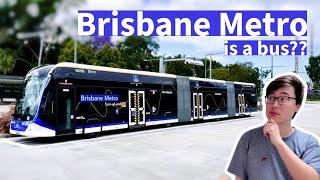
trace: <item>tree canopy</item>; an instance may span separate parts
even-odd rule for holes
[[[108,67],[123,68],[127,66],[127,62],[123,60],[123,58],[119,50],[109,45],[104,45],[96,54],[94,59],[92,62],[93,65],[106,66]]]
[[[145,59],[150,59],[154,57],[154,56],[157,52],[159,48],[159,46],[157,42],[151,37],[137,36],[129,36],[131,37],[127,37],[124,41],[118,42],[117,47],[121,53],[124,60],[127,64],[126,63],[126,68],[129,69],[142,70],[141,65]]]
[[[0,48],[1,56],[5,58],[0,59],[1,68],[0,72],[4,74],[10,74],[13,70],[13,74],[20,75],[24,75],[31,69],[30,65],[37,65],[37,55],[39,51],[39,38],[35,39],[21,40],[17,38],[17,33],[24,32],[36,32],[42,29],[41,25],[45,17],[50,14],[54,13],[56,9],[55,6],[61,0],[54,0],[50,1],[42,0],[19,0],[15,1],[9,0],[5,0],[0,3]]]
[[[320,56],[316,56],[314,57],[310,57],[309,60],[309,64],[310,65],[306,66],[306,70],[311,80],[315,83],[320,84]]]
[[[55,4],[61,1],[59,0],[53,0],[49,1],[43,0],[20,0],[14,1],[4,0],[4,2],[0,4],[0,25],[1,23],[0,30],[0,47],[7,46],[12,47],[16,47],[17,45],[16,37],[16,33],[21,32],[30,32],[39,31],[41,24],[45,16],[55,12]]]
[[[256,84],[258,87],[260,84],[259,75],[259,70],[257,67],[253,67],[253,63],[251,62],[247,62],[245,63],[239,63],[227,65],[227,66],[218,70],[214,71],[213,76],[214,79],[218,79],[232,81],[236,81],[252,83]]]
[[[92,61],[93,63],[95,56],[95,54],[93,50],[90,45],[83,43],[78,42],[77,45],[77,61],[78,63],[87,64],[91,64]],[[58,62],[73,62],[74,60],[74,41],[70,39],[64,43],[64,44],[61,49],[60,54],[58,58]]]
[[[4,49],[0,48],[0,60],[1,58],[0,65],[0,73],[6,74],[11,71],[12,71],[12,68],[13,70],[15,64],[14,59],[14,53],[9,49]]]

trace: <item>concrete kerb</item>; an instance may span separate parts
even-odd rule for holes
[[[307,99],[306,103],[309,104],[320,104],[320,101],[308,101]]]

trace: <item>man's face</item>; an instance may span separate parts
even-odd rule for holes
[[[294,88],[291,86],[288,86],[277,89],[275,92],[274,90],[269,96],[268,94],[269,100],[275,99],[273,98],[274,96],[276,100],[272,103],[266,103],[266,114],[268,119],[274,119],[277,123],[278,125],[291,123],[291,120],[295,112],[298,112],[300,105],[296,105],[296,100],[291,98],[296,98]]]

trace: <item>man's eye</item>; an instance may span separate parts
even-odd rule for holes
[[[285,101],[287,98],[288,97],[280,97],[280,101]]]

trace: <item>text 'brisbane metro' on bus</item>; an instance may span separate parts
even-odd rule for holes
[[[71,63],[59,63],[59,64],[40,67],[31,70],[26,76],[22,93],[17,102],[14,115],[10,124],[10,133],[20,135],[36,137],[47,137],[71,134],[79,134],[96,133],[109,130],[131,128],[163,124],[193,121],[201,121],[245,115],[249,115],[257,110],[256,85],[251,83],[233,82],[200,78],[179,76],[168,74],[111,68]]]

